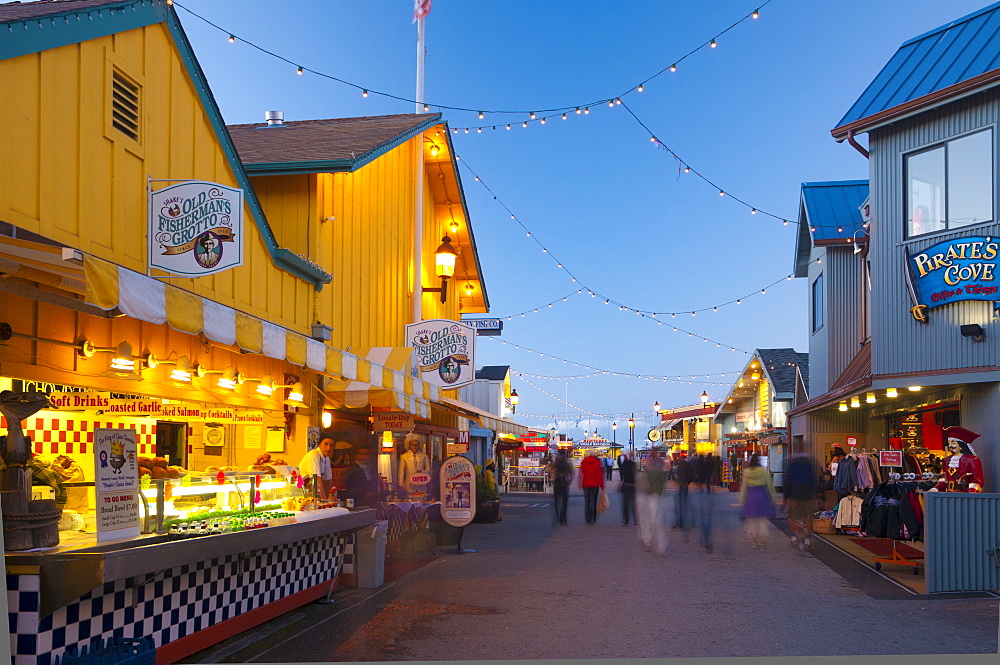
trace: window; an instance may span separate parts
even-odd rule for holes
[[[905,157],[907,238],[993,220],[993,131],[989,129],[964,136]]]
[[[812,284],[811,297],[812,325],[812,331],[816,332],[824,325],[823,296],[823,277],[821,273]]]

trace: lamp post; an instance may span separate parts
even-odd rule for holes
[[[659,416],[660,412],[661,407],[658,401],[656,401],[653,406],[654,412]]]
[[[632,413],[628,421],[628,424],[630,429],[629,436],[629,440],[630,452],[634,457],[634,427],[635,429],[634,413]]]
[[[702,395],[701,396],[701,401],[704,407],[705,405],[706,407],[709,397],[707,391],[703,391]]]
[[[515,389],[511,389],[510,398],[512,409],[512,413],[516,413],[516,407],[519,401],[519,397]]]

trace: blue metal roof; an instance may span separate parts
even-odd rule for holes
[[[869,182],[864,180],[801,183],[803,214],[800,214],[800,222],[816,229],[812,233],[813,242],[851,238],[854,233],[861,229],[864,222],[860,210],[869,192]]]
[[[984,74],[1000,67],[1000,1],[908,41],[903,44],[836,126],[840,128],[850,124]],[[836,128],[833,133],[839,135]]]

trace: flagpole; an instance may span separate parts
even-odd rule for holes
[[[412,323],[419,323],[422,319],[422,266],[423,232],[424,182],[424,171],[423,142],[421,136],[417,141],[415,149],[415,181],[414,244],[414,272],[415,276],[412,305]],[[417,21],[417,39],[415,113],[419,114],[423,111],[424,97],[425,32],[425,20],[422,15]]]

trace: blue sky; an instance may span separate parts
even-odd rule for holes
[[[868,178],[867,161],[848,145],[834,142],[829,132],[902,42],[985,6],[982,0],[847,0],[821,3],[796,0],[696,0],[670,2],[555,0],[541,4],[495,0],[435,0],[427,23],[426,100],[436,112],[438,106],[525,110],[573,106],[620,95],[633,114],[685,162],[730,194],[725,196],[696,176],[679,172],[679,165],[623,107],[593,106],[590,113],[519,127],[528,116],[441,110],[452,128],[514,122],[514,129],[453,134],[456,152],[493,192],[462,173],[493,316],[508,317],[502,338],[479,338],[477,365],[511,365],[514,385],[520,396],[517,420],[527,425],[558,428],[579,438],[585,428],[611,438],[610,420],[588,414],[637,414],[637,439],[653,422],[653,401],[667,407],[696,403],[703,390],[720,399],[754,348],[792,347],[808,351],[805,280],[784,281],[760,295],[760,289],[792,273],[795,226],[751,211],[732,198],[795,221],[801,182]],[[410,0],[355,2],[344,0],[178,0],[177,10],[227,123],[262,122],[265,110],[280,110],[291,120],[413,112],[413,104],[357,90],[307,72],[297,77],[294,66],[227,38],[229,32],[308,69],[411,100],[414,96],[416,33]],[[584,286],[634,310],[688,312],[758,294],[713,312],[656,317],[667,325],[584,294],[561,299]],[[594,374],[582,365],[621,374],[576,379],[546,378]],[[634,378],[638,375],[684,377],[689,383]],[[719,34],[761,5],[760,16]],[[671,72],[647,79],[697,48]],[[224,28],[224,33],[194,17],[185,7]],[[504,206],[534,235],[529,237]]]

